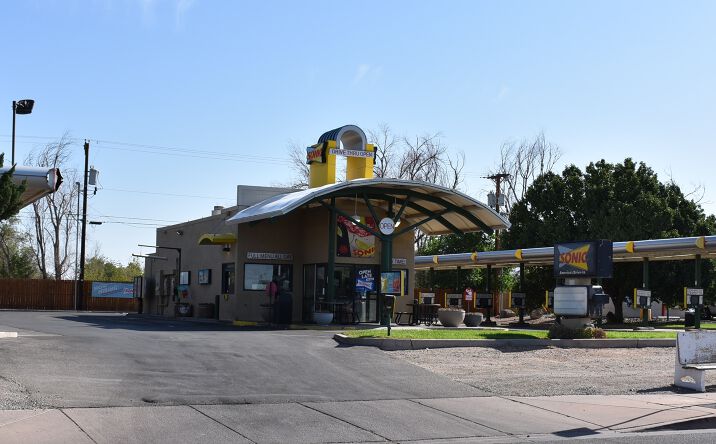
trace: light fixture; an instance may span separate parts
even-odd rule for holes
[[[224,252],[230,252],[231,250],[231,244],[224,244],[222,249],[223,249]]]
[[[184,233],[183,230],[176,230],[176,234],[180,236],[183,236]]]
[[[13,115],[12,134],[12,156],[11,161],[12,165],[15,165],[15,123],[17,114],[22,115],[26,115],[31,113],[33,109],[34,105],[34,100],[28,99],[21,100],[12,102]]]
[[[401,220],[399,219],[395,222],[394,227],[396,228],[400,226],[401,222]]]

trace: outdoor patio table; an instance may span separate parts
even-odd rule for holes
[[[406,305],[413,307],[414,317],[413,315],[412,325],[418,325],[422,323],[426,325],[431,325],[437,323],[437,310],[442,306],[439,304],[417,304],[417,310],[414,303],[410,303]]]

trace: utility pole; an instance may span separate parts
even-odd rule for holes
[[[75,217],[76,223],[76,234],[75,257],[75,273],[74,277],[75,281],[74,296],[74,309],[77,310],[78,290],[78,274],[79,270],[78,266],[79,258],[79,233],[80,211],[80,202],[81,184],[78,180],[75,184],[77,188],[77,204]]]
[[[89,167],[88,162],[90,145],[88,140],[85,140],[84,147],[84,175],[83,202],[81,247],[80,260],[80,272],[78,285],[79,285],[78,294],[79,296],[77,302],[77,309],[82,309],[84,294],[85,268],[86,242],[87,203],[88,171]]]
[[[496,186],[495,199],[495,209],[498,214],[500,213],[500,205],[501,187],[501,183],[502,179],[510,177],[510,175],[506,173],[499,173],[484,177],[494,181]],[[496,309],[498,315],[501,305],[501,301],[499,297],[499,280],[501,268],[496,270],[496,285],[498,296],[498,303]],[[496,229],[495,234],[495,250],[497,251],[501,249],[500,242],[500,233]]]

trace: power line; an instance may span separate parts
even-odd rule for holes
[[[238,153],[204,150],[194,148],[190,148],[145,144],[97,139],[91,139],[96,143],[96,148],[164,155],[219,160],[226,160],[236,162],[241,162],[271,164],[281,163],[284,164],[291,164],[290,160],[282,157],[262,156]],[[57,140],[57,137],[39,136],[16,136],[22,138],[41,140]],[[73,138],[67,139],[72,143],[78,143],[81,139]],[[0,135],[0,137],[11,137],[7,135]]]
[[[174,193],[157,192],[138,190],[134,190],[114,188],[100,188],[100,190],[108,191],[121,192],[132,193],[145,194],[178,197],[198,198],[205,199],[230,200],[234,199],[229,197],[210,196],[194,195]]]

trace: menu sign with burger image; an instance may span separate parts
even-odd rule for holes
[[[373,257],[375,253],[375,236],[361,227],[354,223],[352,219],[341,216],[337,216],[337,257]],[[361,217],[361,223],[373,229],[377,228],[375,221],[372,217]]]

